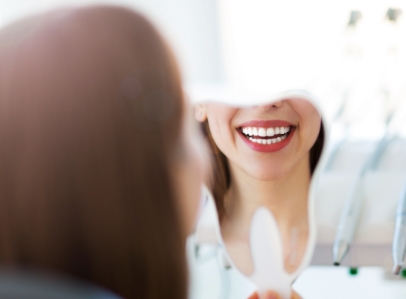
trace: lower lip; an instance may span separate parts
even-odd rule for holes
[[[238,131],[241,137],[246,144],[252,149],[259,152],[275,152],[281,150],[289,144],[295,132],[295,128],[291,128],[289,135],[283,140],[279,142],[271,144],[261,144],[254,142],[253,142],[245,137],[241,131]]]

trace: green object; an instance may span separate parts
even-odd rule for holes
[[[351,267],[349,270],[349,274],[353,276],[357,275],[358,273],[358,268],[356,267]]]
[[[402,278],[406,278],[406,268],[404,268],[403,270],[402,268],[400,275]]]

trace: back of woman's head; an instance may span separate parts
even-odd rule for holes
[[[0,265],[38,268],[63,272],[107,287],[127,298],[185,298],[186,271],[183,246],[184,242],[169,168],[179,148],[183,101],[179,75],[173,58],[162,39],[150,23],[138,14],[122,8],[110,7],[91,7],[56,11],[21,21],[0,31]]]

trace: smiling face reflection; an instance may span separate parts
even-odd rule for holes
[[[212,136],[216,144],[229,160],[233,164],[251,176],[261,180],[273,180],[284,177],[304,159],[308,162],[308,154],[318,135],[320,128],[320,116],[314,106],[305,100],[297,99],[281,101],[264,106],[258,106],[250,108],[237,108],[215,103],[206,104],[204,108]]]
[[[264,206],[271,210],[278,224],[281,234],[284,248],[285,262],[285,268],[288,272],[292,272],[299,266],[307,244],[308,228],[307,198],[311,176],[310,157],[310,152],[320,133],[321,118],[318,112],[312,104],[305,100],[299,99],[287,99],[266,105],[243,108],[238,108],[216,103],[211,103],[198,106],[196,116],[199,121],[207,121],[211,136],[215,144],[227,159],[227,165],[230,176],[228,189],[221,198],[216,198],[217,204],[220,200],[224,205],[224,214],[221,218],[221,228],[222,236],[228,252],[236,265],[243,273],[248,274],[253,271],[249,247],[249,231],[252,214],[259,206]]]

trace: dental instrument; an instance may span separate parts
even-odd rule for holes
[[[356,228],[362,204],[363,190],[362,182],[367,172],[376,168],[380,158],[390,142],[393,140],[393,136],[386,134],[379,142],[372,154],[364,165],[356,181],[355,181],[349,196],[346,201],[341,215],[333,247],[333,253],[334,265],[339,266],[348,251],[354,235]]]
[[[403,266],[406,253],[406,185],[401,194],[398,204],[396,214],[395,228],[392,247],[393,263],[394,263],[393,272],[394,274],[399,275]]]

